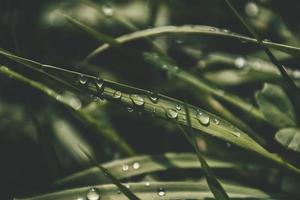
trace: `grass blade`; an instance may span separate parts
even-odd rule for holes
[[[98,164],[98,162],[84,149],[80,146],[78,146],[81,150],[95,167],[98,167],[103,173],[106,176],[111,180],[113,184],[117,186],[123,194],[131,200],[139,200],[139,198],[132,192],[126,187],[121,183],[120,183],[118,179],[113,176],[107,169]]]
[[[235,15],[239,20],[246,28],[256,39],[258,44],[265,52],[268,56],[271,62],[277,67],[280,72],[282,76],[290,87],[292,89],[297,91],[297,95],[298,93],[300,96],[300,91],[299,89],[294,82],[290,77],[287,72],[285,68],[276,58],[273,54],[263,42],[261,38],[259,36],[251,27],[241,16],[238,12],[233,5],[230,0],[225,0],[227,4]]]

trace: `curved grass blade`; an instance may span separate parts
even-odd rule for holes
[[[150,156],[151,155],[138,156],[130,158],[118,160],[102,164],[102,166],[109,170],[113,176],[119,179],[125,179],[143,174],[154,173],[152,172],[162,171],[174,168],[179,169],[190,169],[199,168],[199,163],[198,159],[196,155],[191,153],[166,153],[166,154]],[[52,188],[56,188],[75,187],[81,186],[89,184],[98,184],[100,180],[102,184],[103,183],[107,183],[107,178],[101,173],[99,173],[99,169],[97,167],[93,167],[88,169],[71,175],[57,181],[52,185]],[[227,161],[219,160],[207,157],[205,159],[208,163],[211,168],[216,169],[241,169],[250,170],[256,168],[253,164],[249,162],[243,163],[244,162]],[[260,166],[257,168],[264,168],[264,166]]]
[[[186,132],[182,127],[181,129],[185,136],[188,140],[194,149],[195,151],[204,173],[208,185],[215,198],[219,200],[231,200],[223,187],[204,158],[203,157],[201,152],[200,152],[198,147],[196,143],[195,136],[191,123],[191,118],[188,107],[187,106],[185,102],[184,106],[186,114],[187,121],[188,127],[189,132]]]
[[[234,14],[239,20],[246,28],[255,38],[256,39],[258,44],[265,52],[268,56],[271,62],[277,67],[280,72],[282,76],[290,87],[292,89],[297,91],[298,96],[300,95],[300,91],[298,87],[297,87],[295,83],[290,77],[287,72],[285,68],[280,62],[280,61],[276,59],[276,58],[266,45],[265,45],[260,37],[252,28],[241,16],[238,12],[233,5],[230,0],[225,0],[225,1],[230,8]]]
[[[105,138],[112,143],[116,145],[117,148],[126,155],[131,156],[135,155],[134,150],[128,145],[124,139],[120,137],[118,133],[113,129],[109,127],[104,123],[99,120],[95,119],[88,114],[82,110],[78,109],[78,107],[72,100],[72,98],[67,97],[58,93],[50,88],[40,83],[27,78],[20,74],[4,66],[0,66],[0,73],[5,75],[16,80],[23,82],[40,91],[44,93],[54,100],[62,104],[73,111],[76,115],[88,125],[92,127],[96,132],[100,134]]]
[[[213,196],[208,187],[206,183],[200,182],[146,182],[144,183],[127,183],[127,185],[130,185],[130,189],[142,199],[147,200],[175,199],[196,199],[194,200],[212,199]],[[106,185],[99,185],[91,187],[85,187],[66,190],[42,195],[34,197],[21,199],[15,198],[17,200],[60,200],[81,199],[79,198],[85,199],[88,192],[91,188],[97,191],[101,198],[99,199],[104,200],[112,199],[119,200],[125,200],[124,196],[120,195],[118,188],[112,184],[108,184]],[[242,200],[240,199],[263,200],[275,200],[294,199],[286,196],[275,194],[269,194],[264,192],[257,189],[229,184],[224,184],[224,186],[229,195],[231,199]]]
[[[99,80],[99,78],[89,75],[84,75],[80,73],[55,67],[49,69],[55,69],[61,72],[72,73],[70,74],[84,76],[86,79],[85,90],[91,94],[97,95],[111,102],[123,105],[127,107],[148,113],[158,117],[173,121],[175,120],[179,124],[187,126],[186,114],[182,109],[178,110],[177,107],[182,108],[184,102],[162,95],[154,94],[148,91],[133,87],[118,83],[105,80]],[[265,157],[273,161],[291,171],[296,173],[300,173],[300,169],[286,162],[279,156],[269,152],[246,134],[228,122],[212,114],[194,106],[188,104],[188,109],[190,109],[191,117],[191,124],[193,128],[219,138]],[[204,116],[205,122],[207,123],[202,122]],[[22,59],[19,56],[18,59]]]
[[[244,42],[254,43],[258,43],[256,39],[241,35],[236,33],[230,32],[226,29],[222,29],[215,27],[199,25],[185,25],[181,26],[167,26],[159,27],[143,30],[137,31],[132,33],[126,34],[114,39],[120,44],[126,43],[132,41],[143,38],[164,34],[168,34],[172,33],[177,34],[195,34],[206,35],[226,37],[228,38],[237,39]],[[268,47],[288,53],[300,56],[300,48],[298,47],[290,46],[282,44],[265,41],[261,42]],[[112,45],[107,43],[100,46],[87,56],[87,60],[91,59],[100,53],[110,48]]]
[[[78,145],[79,149],[83,152],[93,165],[102,171],[104,175],[110,179],[114,185],[116,185],[118,188],[128,199],[133,200],[140,200],[133,192],[121,183],[120,183],[118,179],[113,176],[107,169],[98,164],[98,163],[85,149]]]

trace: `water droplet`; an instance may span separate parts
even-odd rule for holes
[[[88,80],[87,77],[81,74],[79,78],[79,81],[82,85],[86,84]]]
[[[231,31],[227,29],[223,29],[222,32],[226,33],[230,33]]]
[[[123,164],[122,167],[122,171],[128,171],[129,170],[129,166],[127,164]]]
[[[179,112],[181,110],[181,106],[180,105],[176,105],[176,108]]]
[[[99,200],[100,198],[100,191],[99,193],[98,189],[94,188],[92,188],[88,190],[86,196],[88,200]]]
[[[212,27],[210,27],[209,30],[211,32],[215,32],[216,30],[216,28]]]
[[[84,200],[84,198],[82,197],[77,197],[76,200]]]
[[[135,110],[131,107],[127,107],[127,111],[131,113],[132,112]]]
[[[242,68],[246,65],[246,61],[243,57],[239,57],[235,59],[234,63],[237,68]]]
[[[150,186],[150,182],[145,182],[145,186],[149,187]]]
[[[166,192],[164,188],[159,188],[157,191],[158,196],[160,196],[161,197],[166,195]]]
[[[241,133],[237,131],[235,131],[234,130],[233,135],[237,137],[241,137]]]
[[[81,100],[75,97],[70,100],[70,105],[73,109],[77,110],[81,108],[82,104],[82,102],[80,101]]]
[[[140,168],[140,164],[138,162],[134,162],[132,166],[134,170],[135,169],[136,170]]]
[[[152,93],[152,91],[149,95],[149,99],[154,103],[157,103],[159,99],[158,95],[156,93]]]
[[[229,148],[231,147],[231,143],[227,142],[226,143],[226,147]]]
[[[96,79],[96,83],[97,89],[98,91],[103,89],[104,81],[102,79],[98,78]]]
[[[120,99],[122,96],[122,92],[117,90],[115,91],[114,92],[112,98],[116,99]]]
[[[256,3],[252,2],[250,2],[246,4],[245,9],[245,13],[250,17],[254,17],[258,15],[259,11],[259,9]]]
[[[135,105],[138,106],[143,106],[145,102],[143,98],[140,96],[136,94],[132,94],[134,95],[130,95],[130,98]]]
[[[113,16],[114,12],[113,8],[111,6],[107,5],[103,5],[102,8],[103,13],[107,16],[109,17]]]
[[[297,70],[293,72],[293,77],[297,79],[300,79],[300,71],[298,70]]]
[[[121,191],[119,190],[118,189],[117,194],[121,194]]]
[[[61,95],[57,95],[56,97],[56,101],[57,99],[58,101],[62,99],[62,96]]]
[[[178,116],[178,114],[176,110],[174,109],[168,109],[166,113],[167,117],[171,119],[176,119]]]
[[[220,124],[220,121],[219,120],[215,118],[214,121],[215,124],[218,125]]]
[[[162,64],[162,69],[164,69],[164,70],[168,69],[168,65],[164,64],[163,66]]]
[[[203,112],[198,112],[197,114],[197,118],[198,120],[201,124],[206,126],[209,125],[210,121],[210,119],[208,115],[201,113]]]
[[[131,185],[127,184],[124,186],[127,187],[129,189],[131,187],[129,186]]]

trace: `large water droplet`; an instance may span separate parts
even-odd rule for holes
[[[140,168],[140,164],[138,162],[134,162],[132,166],[134,170],[135,169],[136,170]]]
[[[79,81],[82,85],[86,84],[88,80],[87,77],[81,74],[79,78]]]
[[[127,164],[123,164],[122,167],[122,171],[128,171],[129,170],[129,166]]]
[[[143,106],[145,102],[143,98],[140,96],[136,94],[132,94],[134,95],[130,95],[130,98],[135,105],[138,106]]]
[[[259,11],[259,9],[256,3],[252,2],[250,2],[246,4],[245,9],[245,13],[250,17],[254,17],[258,15]]]
[[[210,119],[208,115],[201,113],[203,112],[198,112],[196,118],[197,116],[197,119],[201,124],[206,126],[209,125],[210,121]]]
[[[149,98],[153,103],[157,103],[159,99],[158,95],[155,93],[151,93],[153,92],[149,93]]]
[[[100,194],[99,190],[95,188],[92,188],[88,190],[86,196],[88,200],[99,200],[100,198]]]
[[[114,12],[113,8],[111,6],[107,5],[103,5],[102,8],[103,13],[107,16],[109,17],[113,16]]]
[[[81,108],[82,104],[82,102],[80,101],[81,100],[75,97],[70,100],[70,105],[73,109],[77,110]]]
[[[166,113],[167,117],[171,119],[176,119],[178,116],[178,114],[176,110],[174,109],[168,109]]]
[[[117,90],[115,91],[114,92],[112,98],[116,99],[120,99],[122,96],[122,92]]]
[[[161,197],[166,195],[166,192],[164,188],[159,188],[157,191],[158,196],[160,196]]]
[[[234,63],[237,68],[242,68],[246,65],[246,61],[243,57],[239,57],[235,59]]]

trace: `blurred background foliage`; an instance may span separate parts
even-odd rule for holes
[[[60,85],[43,76],[1,57],[1,64],[12,66],[15,70],[47,85],[71,99],[74,108],[79,109],[93,118],[94,122],[99,122],[105,132],[113,132],[122,136],[132,149],[124,152],[103,137],[95,127],[89,126],[71,110],[61,105],[29,86],[0,75],[0,176],[1,194],[3,198],[33,194],[43,190],[60,178],[86,168],[82,154],[74,147],[74,143],[82,144],[100,163],[137,154],[158,154],[166,152],[189,152],[193,151],[174,124],[137,113],[132,114],[125,109],[102,101],[96,105],[91,97],[87,97],[83,94],[73,94]],[[0,46],[19,55],[45,63],[91,74],[99,74],[103,77],[149,90],[159,92],[178,99],[187,99],[189,103],[213,111],[199,99],[202,94],[180,81],[176,81],[173,77],[153,67],[139,56],[129,56],[115,49],[111,49],[96,57],[89,64],[80,62],[93,50],[101,44],[70,24],[60,13],[66,14],[103,33],[116,37],[132,31],[116,22],[112,17],[116,12],[121,18],[125,18],[141,29],[169,25],[178,25],[193,24],[214,26],[247,35],[245,28],[241,25],[222,0],[163,0],[117,0],[95,1],[71,0],[62,1],[48,0],[0,0]],[[180,66],[198,76],[203,76],[209,81],[254,103],[254,92],[262,88],[264,81],[278,83],[285,87],[273,66],[257,46],[222,37],[176,34],[169,34],[150,38],[160,44],[164,49]],[[257,1],[234,1],[237,8],[263,38],[281,43],[299,46],[300,26],[298,22],[299,12],[296,1],[281,1],[259,0]],[[278,171],[269,169],[267,173],[263,172],[254,173],[217,171],[219,177],[272,191],[291,191],[295,185],[291,185]],[[236,147],[211,137],[199,135],[198,144],[202,151],[208,155],[224,159],[252,160],[257,163],[259,158]],[[247,115],[224,103],[228,109],[267,139],[273,136],[276,129],[265,124],[257,123]],[[290,67],[292,77],[299,82],[300,73],[297,69],[300,59],[275,51],[278,58],[286,65]],[[284,149],[271,139],[267,149],[284,155],[294,163],[299,162],[299,155]],[[127,44],[126,47],[140,51],[150,48],[146,41],[138,40]]]

